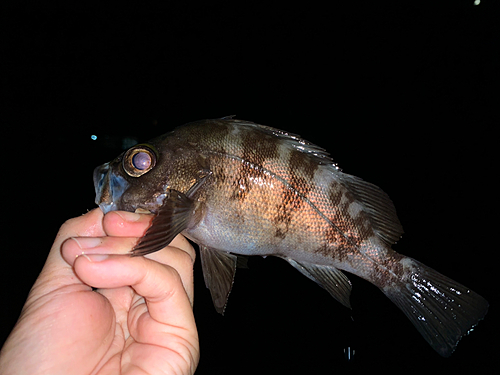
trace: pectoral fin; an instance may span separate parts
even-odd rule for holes
[[[335,267],[308,263],[299,263],[292,259],[285,259],[304,275],[318,284],[328,291],[334,298],[345,306],[351,308],[349,299],[352,287],[352,286],[348,278],[339,270]]]
[[[145,234],[131,252],[133,256],[137,256],[144,255],[158,251],[169,245],[172,240],[187,227],[194,211],[194,204],[191,198],[198,190],[212,173],[210,170],[201,170],[195,183],[187,190],[185,194],[172,189],[168,190],[168,195],[163,201],[159,209],[157,214],[154,218],[150,227]]]
[[[165,247],[181,232],[187,227],[193,211],[193,202],[184,194],[174,190],[170,190],[169,194],[164,200],[157,214],[154,218],[150,227],[145,234],[131,252],[133,256],[137,256],[144,255],[158,251]]]
[[[237,262],[237,256],[226,252],[210,249],[200,244],[201,262],[206,286],[210,291],[215,308],[220,314],[224,314],[224,312],[230,292],[232,288]]]

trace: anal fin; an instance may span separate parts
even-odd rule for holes
[[[333,266],[319,265],[310,263],[300,262],[300,263],[292,259],[286,259],[290,264],[310,279],[314,281],[329,292],[331,296],[348,308],[351,308],[349,299],[352,287],[351,283],[347,277],[339,270]]]

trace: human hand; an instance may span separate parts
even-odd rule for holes
[[[193,264],[196,252],[184,237],[178,235],[167,248],[144,257],[130,257],[129,252],[150,225],[151,215],[141,215],[122,212],[111,212],[104,216],[99,208],[87,214],[67,221],[60,229],[42,271],[31,290],[20,317],[0,353],[0,371],[3,375],[14,374],[193,374],[199,361],[199,342],[192,309],[193,297]]]

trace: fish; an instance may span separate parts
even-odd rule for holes
[[[462,337],[468,334],[487,313],[489,303],[477,293],[414,259],[398,253],[392,247],[402,236],[403,230],[392,201],[380,188],[360,178],[344,173],[334,162],[326,150],[303,139],[297,134],[230,117],[190,122],[147,142],[133,146],[111,161],[96,168],[93,175],[96,194],[96,203],[104,213],[116,210],[154,214],[151,225],[131,252],[131,256],[141,256],[163,249],[180,233],[198,245],[205,284],[210,291],[215,310],[223,315],[232,288],[239,257],[254,256],[275,256],[283,259],[305,276],[324,288],[335,299],[349,309],[352,284],[343,271],[359,276],[377,286],[409,319],[434,350],[444,357],[451,355]]]

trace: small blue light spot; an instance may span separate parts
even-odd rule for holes
[[[96,139],[97,141],[97,135],[91,135],[91,139],[95,141]]]
[[[352,347],[348,346],[349,347],[344,348],[344,352],[345,358],[348,362],[354,361],[355,351]]]

